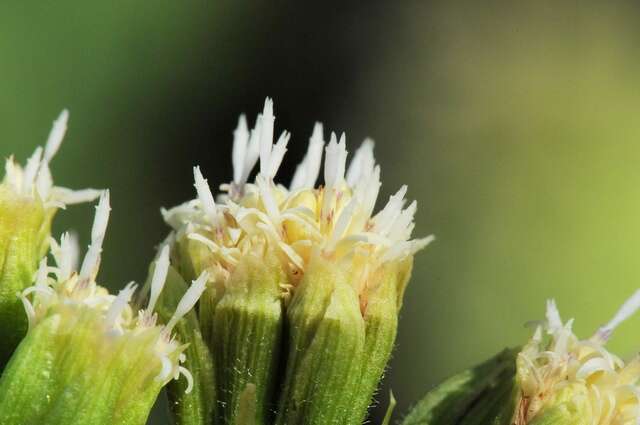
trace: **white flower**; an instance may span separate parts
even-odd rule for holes
[[[172,331],[177,322],[191,310],[204,290],[208,277],[205,272],[191,285],[179,303],[173,316],[167,324],[163,326],[156,324],[157,317],[154,310],[166,279],[169,267],[169,247],[162,249],[157,259],[150,287],[150,295],[147,307],[136,314],[130,301],[138,286],[133,282],[129,283],[116,295],[112,295],[104,288],[96,283],[103,243],[110,214],[109,191],[104,191],[101,196],[97,208],[91,234],[91,243],[85,256],[79,273],[73,271],[76,266],[79,249],[76,240],[67,233],[62,236],[60,242],[52,241],[52,253],[57,266],[49,267],[45,256],[41,262],[35,278],[35,284],[19,294],[27,313],[30,330],[51,314],[58,314],[57,309],[62,306],[66,308],[89,309],[102,317],[102,328],[94,331],[104,333],[104,338],[134,339],[146,332],[157,333],[152,350],[162,366],[157,375],[157,380],[165,383],[172,378],[178,379],[179,375],[184,375],[189,383],[187,391],[192,391],[192,377],[188,370],[179,365],[186,359],[182,353],[186,347],[173,338]],[[148,341],[144,337],[140,341]]]
[[[563,323],[554,300],[547,301],[546,320],[537,327],[533,337],[518,355],[517,366],[517,380],[522,393],[521,409],[522,415],[516,425],[524,425],[550,403],[554,402],[554,395],[567,388],[589,406],[590,425],[637,425],[640,421],[640,360],[637,356],[627,364],[604,347],[615,328],[640,308],[640,291],[637,291],[620,309],[611,321],[599,329],[590,339],[581,340],[572,331],[573,319]]]
[[[169,210],[163,210],[164,219],[175,231],[176,240],[187,239],[204,244],[210,251],[213,258],[211,277],[221,273],[225,277],[244,253],[251,249],[259,239],[262,247],[265,241],[279,250],[286,266],[295,276],[302,276],[312,255],[321,255],[338,261],[358,264],[358,282],[366,282],[366,275],[387,263],[401,260],[414,254],[433,240],[432,236],[421,239],[411,239],[417,206],[415,202],[406,205],[406,186],[402,187],[376,215],[374,211],[380,188],[380,167],[376,164],[373,152],[374,142],[368,139],[360,146],[347,168],[348,155],[344,133],[339,138],[332,132],[329,143],[325,145],[322,125],[318,123],[314,127],[306,154],[297,168],[289,188],[273,182],[282,161],[290,138],[289,132],[283,132],[274,145],[274,127],[273,102],[267,98],[262,114],[258,115],[253,129],[249,131],[243,115],[234,134],[233,153],[233,182],[220,186],[225,193],[215,201],[207,182],[202,176],[198,167],[193,168],[197,198]],[[323,150],[325,151],[324,172],[324,186],[315,187],[321,168]],[[249,183],[249,176],[259,158],[259,172],[253,181]]]
[[[92,189],[75,190],[54,186],[49,166],[51,161],[59,149],[67,129],[68,111],[64,110],[54,122],[44,148],[38,147],[27,161],[26,166],[22,167],[14,161],[13,156],[7,159],[5,165],[5,176],[3,182],[17,194],[27,197],[38,198],[44,202],[45,208],[63,208],[67,205],[92,201],[100,195],[100,191]]]

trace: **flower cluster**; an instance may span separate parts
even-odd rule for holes
[[[346,136],[332,133],[327,144],[321,123],[314,126],[307,150],[288,187],[275,182],[291,136],[286,130],[275,139],[273,104],[268,98],[252,129],[241,115],[233,139],[233,181],[221,185],[217,197],[197,166],[193,169],[196,198],[161,213],[172,231],[166,243],[172,247],[172,262],[185,280],[207,271],[210,283],[199,305],[199,319],[215,365],[218,399],[218,417],[225,423],[236,423],[242,413],[245,390],[252,387],[256,424],[273,423],[273,411],[278,411],[275,423],[361,423],[389,358],[395,338],[403,292],[409,278],[414,255],[434,238],[412,239],[417,203],[405,201],[407,186],[401,187],[376,214],[375,209],[381,185],[380,168],[374,159],[372,140],[364,140],[347,166]],[[282,353],[287,354],[284,377],[277,374]],[[326,357],[327,349],[335,350],[335,357]],[[320,389],[313,390],[306,383],[315,382]],[[323,170],[323,185],[316,185]],[[260,338],[260,344],[252,344],[253,338]],[[332,409],[323,409],[324,404],[332,404]],[[255,166],[259,170],[251,180]],[[285,327],[287,338],[282,338]]]
[[[54,186],[48,165],[60,146],[66,129],[68,114],[64,111],[55,122],[44,148],[38,148],[23,168],[10,157],[6,164],[6,174],[0,186],[0,337],[0,369],[4,369],[0,378],[0,423],[10,425],[31,423],[90,424],[111,423],[144,424],[160,390],[170,381],[185,375],[187,394],[194,388],[192,374],[184,365],[187,346],[174,337],[174,330],[194,306],[205,289],[208,277],[205,272],[183,292],[164,325],[159,324],[156,308],[170,268],[168,247],[159,254],[149,288],[149,303],[141,309],[131,301],[137,286],[132,281],[115,296],[96,282],[110,210],[109,192],[90,189],[75,191]],[[91,242],[81,264],[77,239],[67,232],[57,241],[50,236],[50,225],[56,211],[70,204],[91,200],[100,197],[91,231]],[[48,249],[56,264],[49,267],[47,257]],[[10,357],[6,367],[3,360]]]
[[[154,363],[162,367],[157,370],[156,379],[164,383],[183,374],[189,382],[190,393],[192,377],[188,370],[180,365],[185,359],[182,353],[186,347],[172,337],[172,328],[195,304],[204,290],[207,277],[206,272],[190,287],[180,302],[171,320],[164,326],[156,325],[157,318],[154,309],[164,285],[169,266],[169,249],[163,250],[156,264],[151,284],[151,293],[147,307],[136,312],[130,302],[137,286],[133,281],[116,295],[110,294],[108,290],[95,282],[99,268],[101,251],[109,216],[109,192],[104,192],[97,207],[91,234],[91,243],[85,256],[79,273],[74,271],[74,264],[79,250],[67,232],[59,242],[52,240],[52,254],[56,263],[55,267],[48,267],[46,257],[42,259],[33,286],[27,288],[20,294],[29,322],[29,327],[33,328],[48,317],[59,314],[63,319],[81,317],[80,311],[87,310],[94,314],[99,328],[92,331],[104,335],[111,347],[117,347],[124,341],[129,340],[129,344],[138,344],[138,350],[147,345],[146,349],[151,353],[148,366],[151,371]],[[69,327],[82,327],[74,320],[70,320]],[[66,326],[65,320],[61,320],[59,325]],[[71,333],[79,329],[69,329]]]
[[[356,152],[348,167],[345,136],[332,133],[326,147],[321,123],[315,125],[305,157],[299,164],[289,188],[273,182],[285,154],[290,134],[284,130],[274,144],[274,118],[272,100],[266,99],[262,114],[258,115],[254,127],[249,131],[245,116],[241,116],[234,134],[233,149],[233,182],[221,186],[223,193],[216,202],[211,190],[198,167],[193,168],[197,198],[163,212],[165,220],[175,231],[175,240],[186,238],[205,245],[213,258],[205,264],[214,280],[226,280],[244,254],[267,241],[279,250],[282,261],[290,277],[290,286],[283,287],[284,293],[297,285],[313,257],[319,255],[336,262],[349,263],[354,284],[360,294],[367,292],[370,275],[382,265],[411,256],[428,244],[434,238],[411,239],[417,205],[415,201],[405,206],[406,185],[399,189],[378,213],[373,214],[380,189],[380,167],[375,163],[372,140],[366,140]],[[315,187],[320,174],[323,149],[325,153],[323,186]],[[259,171],[253,183],[248,183],[252,171],[259,159]]]
[[[532,338],[519,354],[517,360],[517,379],[521,392],[521,397],[514,419],[516,425],[528,424],[547,416],[560,415],[559,411],[567,412],[564,420],[568,421],[571,416],[580,423],[599,425],[634,425],[640,421],[640,360],[637,356],[627,364],[605,348],[605,344],[615,328],[640,307],[640,290],[625,303],[611,321],[602,327],[589,339],[581,340],[572,331],[573,319],[563,323],[554,300],[548,301],[545,321],[538,326]]]

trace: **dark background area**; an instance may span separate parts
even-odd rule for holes
[[[46,137],[51,122],[64,106],[71,110],[68,137],[52,168],[58,184],[70,187],[110,187],[113,209],[100,278],[114,290],[132,279],[143,281],[154,247],[167,233],[158,210],[193,197],[191,166],[200,165],[211,183],[227,182],[231,176],[231,139],[239,114],[244,111],[252,122],[267,95],[275,100],[276,131],[289,130],[294,134],[279,178],[287,182],[302,155],[316,119],[335,132],[345,131],[351,152],[367,135],[374,138],[383,176],[382,200],[406,182],[410,198],[419,199],[416,235],[436,234],[438,241],[417,257],[414,278],[406,294],[397,347],[374,417],[378,423],[392,388],[399,401],[399,413],[442,378],[489,356],[505,346],[523,343],[529,332],[521,325],[542,315],[545,298],[555,297],[564,315],[577,318],[576,330],[586,338],[640,283],[637,257],[640,246],[640,123],[638,8],[633,2],[347,2],[343,3],[158,1],[62,2],[3,2],[0,7],[0,153],[24,160]],[[87,242],[93,206],[71,207],[56,223],[56,234],[73,226]],[[639,347],[636,319],[619,332],[611,344],[624,355]]]

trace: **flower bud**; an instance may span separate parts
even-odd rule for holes
[[[196,302],[206,283],[205,274],[187,290],[171,318],[165,326],[157,325],[152,301],[148,308],[135,313],[129,302],[136,288],[133,283],[127,285],[116,297],[95,282],[109,213],[108,191],[101,198],[92,230],[92,241],[79,273],[73,272],[71,255],[74,250],[69,244],[69,238],[65,236],[53,251],[57,267],[48,267],[44,258],[41,262],[34,285],[22,291],[21,298],[28,317],[29,331],[16,350],[0,379],[0,423],[7,425],[39,424],[82,425],[109,423],[143,425],[161,388],[172,379],[184,374],[191,382],[191,374],[179,364],[184,361],[185,347],[172,337],[173,329]]]
[[[0,184],[0,370],[27,330],[27,325],[22,306],[16,294],[31,285],[40,260],[46,254],[49,244],[51,222],[57,210],[68,204],[90,201],[96,198],[100,192],[92,190],[74,191],[54,186],[49,169],[49,164],[61,144],[66,128],[68,113],[65,110],[55,122],[44,149],[39,147],[29,159],[24,169],[11,158],[6,161],[4,178]]]

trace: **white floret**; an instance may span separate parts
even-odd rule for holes
[[[165,284],[170,264],[170,249],[169,245],[164,245],[155,263],[154,274],[153,272],[150,288],[150,292],[149,301],[146,309],[149,315],[153,313],[156,304]]]
[[[165,326],[165,332],[170,333],[180,319],[186,315],[195,305],[206,288],[207,283],[209,276],[207,272],[203,272],[192,284],[185,293],[181,299],[173,315],[169,321]]]
[[[303,188],[310,189],[314,187],[319,176],[322,158],[323,149],[325,144],[323,136],[323,127],[321,123],[316,123],[313,130],[309,143],[306,155],[302,161],[297,167],[290,186],[291,191]]]
[[[92,280],[99,266],[101,251],[102,253],[102,246],[106,232],[110,214],[109,191],[105,190],[101,196],[97,207],[91,234],[91,243],[83,261],[80,273],[80,279]]]

